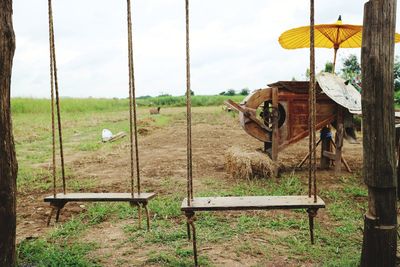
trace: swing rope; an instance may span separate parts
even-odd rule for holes
[[[53,56],[52,52],[51,47],[49,47],[50,53],[50,71],[51,93],[51,111],[52,133],[52,166],[53,188],[53,196],[56,197],[56,158],[55,149],[56,151],[55,145],[56,147],[55,140],[55,126],[54,105],[54,87],[53,66]],[[48,3],[49,28],[49,43],[51,43],[52,28],[51,26],[52,24],[51,19],[52,21],[51,10],[51,1],[49,0]]]
[[[56,163],[55,156],[56,158],[55,143],[55,136],[54,103],[54,88],[55,90],[55,99],[57,111],[57,117],[59,140],[59,144],[61,163],[62,183],[63,189],[63,193],[66,194],[66,183],[65,174],[64,157],[62,136],[61,117],[59,96],[58,83],[57,69],[55,48],[54,27],[53,19],[52,2],[51,0],[48,0],[49,29],[50,56],[51,96],[52,125],[52,142],[53,172],[53,190],[54,198],[56,195]]]
[[[64,158],[63,141],[62,136],[61,115],[58,80],[56,58],[53,15],[52,4],[52,0],[48,0],[49,32],[50,56],[50,71],[51,93],[51,108],[52,138],[52,165],[53,187],[53,194],[56,198],[56,180],[57,176],[56,171],[56,141],[55,118],[55,111],[57,114],[57,121],[59,140],[59,145],[61,165],[61,169],[63,193],[66,194],[65,162]],[[132,26],[131,15],[131,1],[127,0],[128,28],[129,78],[130,120],[131,165],[131,190],[132,198],[134,195],[134,154],[133,147],[135,147],[136,163],[137,186],[138,194],[141,194],[139,163],[138,143],[137,132],[137,116],[135,90],[134,68],[133,55]],[[56,112],[55,110],[54,101],[56,105]]]
[[[309,151],[310,155],[309,160],[308,194],[310,198],[314,196],[314,203],[317,203],[317,192],[316,169],[316,90],[315,67],[315,42],[314,27],[315,23],[314,0],[310,0],[310,75],[309,98]],[[186,83],[187,88],[186,93],[187,121],[187,203],[189,207],[193,199],[193,184],[192,161],[192,134],[191,101],[190,63],[190,50],[189,27],[189,0],[186,0],[186,53]]]
[[[141,192],[139,154],[138,146],[137,123],[137,114],[136,105],[135,86],[134,67],[133,50],[133,43],[131,5],[131,1],[127,0],[127,10],[128,32],[128,49],[129,57],[129,84],[130,124],[130,134],[131,156],[131,190],[132,198],[134,195],[134,159],[133,146],[135,149],[136,163],[137,187],[139,196]]]
[[[187,196],[188,206],[192,205],[191,204],[193,199],[193,182],[192,159],[192,128],[191,105],[191,87],[190,64],[190,49],[189,26],[189,0],[186,0],[185,10],[186,12],[186,88],[187,86],[186,95],[187,119],[187,188],[188,198]]]
[[[310,155],[309,160],[309,180],[308,178],[309,186],[309,192],[308,192],[310,199],[313,194],[315,204],[317,201],[317,196],[316,173],[316,91],[315,68],[315,46],[314,23],[315,25],[314,16],[314,0],[310,0],[310,74],[309,97],[309,151]]]

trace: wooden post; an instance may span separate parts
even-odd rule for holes
[[[278,112],[279,105],[278,92],[278,88],[274,87],[272,89],[272,150],[271,157],[274,162],[277,162],[278,158],[279,140],[279,110]],[[278,168],[278,164],[276,164],[274,171],[274,177],[277,177],[279,172]]]
[[[395,129],[395,143],[397,151],[397,166],[396,164],[397,170],[397,199],[399,202],[400,198],[400,161],[400,126],[399,128],[396,124]]]
[[[397,236],[397,214],[396,191],[397,183],[395,165],[395,140],[393,71],[394,57],[394,42],[396,18],[396,0],[370,0],[365,4],[364,13],[363,41],[362,50],[362,78],[363,140],[363,171],[364,181],[368,187],[368,209],[364,218],[364,231],[361,261],[361,266],[395,266],[396,262]]]
[[[272,89],[272,141],[272,150],[271,157],[273,161],[276,161],[278,158],[279,136],[279,130],[278,119],[279,121],[278,108],[279,103],[278,94],[278,88],[274,87]]]
[[[342,150],[343,144],[344,132],[344,128],[343,109],[342,107],[338,105],[337,116],[337,123],[335,141],[336,148],[335,149],[335,175],[339,175],[341,171]]]
[[[16,262],[15,246],[16,236],[16,186],[17,166],[12,129],[12,124],[10,106],[10,89],[12,68],[15,46],[15,38],[12,21],[12,0],[0,0],[0,86],[0,266],[15,266]]]
[[[331,132],[328,126],[327,126],[320,130],[321,153],[320,164],[321,169],[324,170],[329,169],[331,160],[330,158],[324,155],[324,151],[331,152]]]
[[[271,104],[267,101],[264,102],[263,111],[263,119],[264,125],[269,125],[269,118],[270,120],[269,112],[270,112],[269,108],[269,104]],[[264,142],[264,152],[268,153],[272,159],[272,142],[268,142]],[[271,140],[272,141],[272,137]]]

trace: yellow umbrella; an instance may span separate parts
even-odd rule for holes
[[[340,16],[335,24],[323,24],[315,25],[315,47],[324,48],[333,48],[334,50],[333,72],[335,71],[336,57],[338,48],[358,48],[362,46],[362,25],[357,25],[343,24]],[[295,28],[282,33],[279,38],[279,42],[284,49],[294,49],[310,47],[310,26],[305,26],[303,27]],[[395,43],[400,42],[400,34],[395,34]]]

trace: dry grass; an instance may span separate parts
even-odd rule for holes
[[[272,177],[275,171],[279,166],[271,160],[268,155],[260,151],[256,151],[242,148],[238,147],[231,147],[227,152],[225,156],[225,166],[228,173],[233,177],[237,179],[252,179],[257,177],[262,178],[268,178]]]

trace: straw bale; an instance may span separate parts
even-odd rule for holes
[[[242,148],[238,147],[231,147],[227,152],[225,156],[225,167],[228,174],[237,179],[252,179],[257,177],[260,178],[267,178],[272,177],[276,168],[278,168],[278,164],[274,163],[269,157],[268,155],[261,151],[256,151]]]

